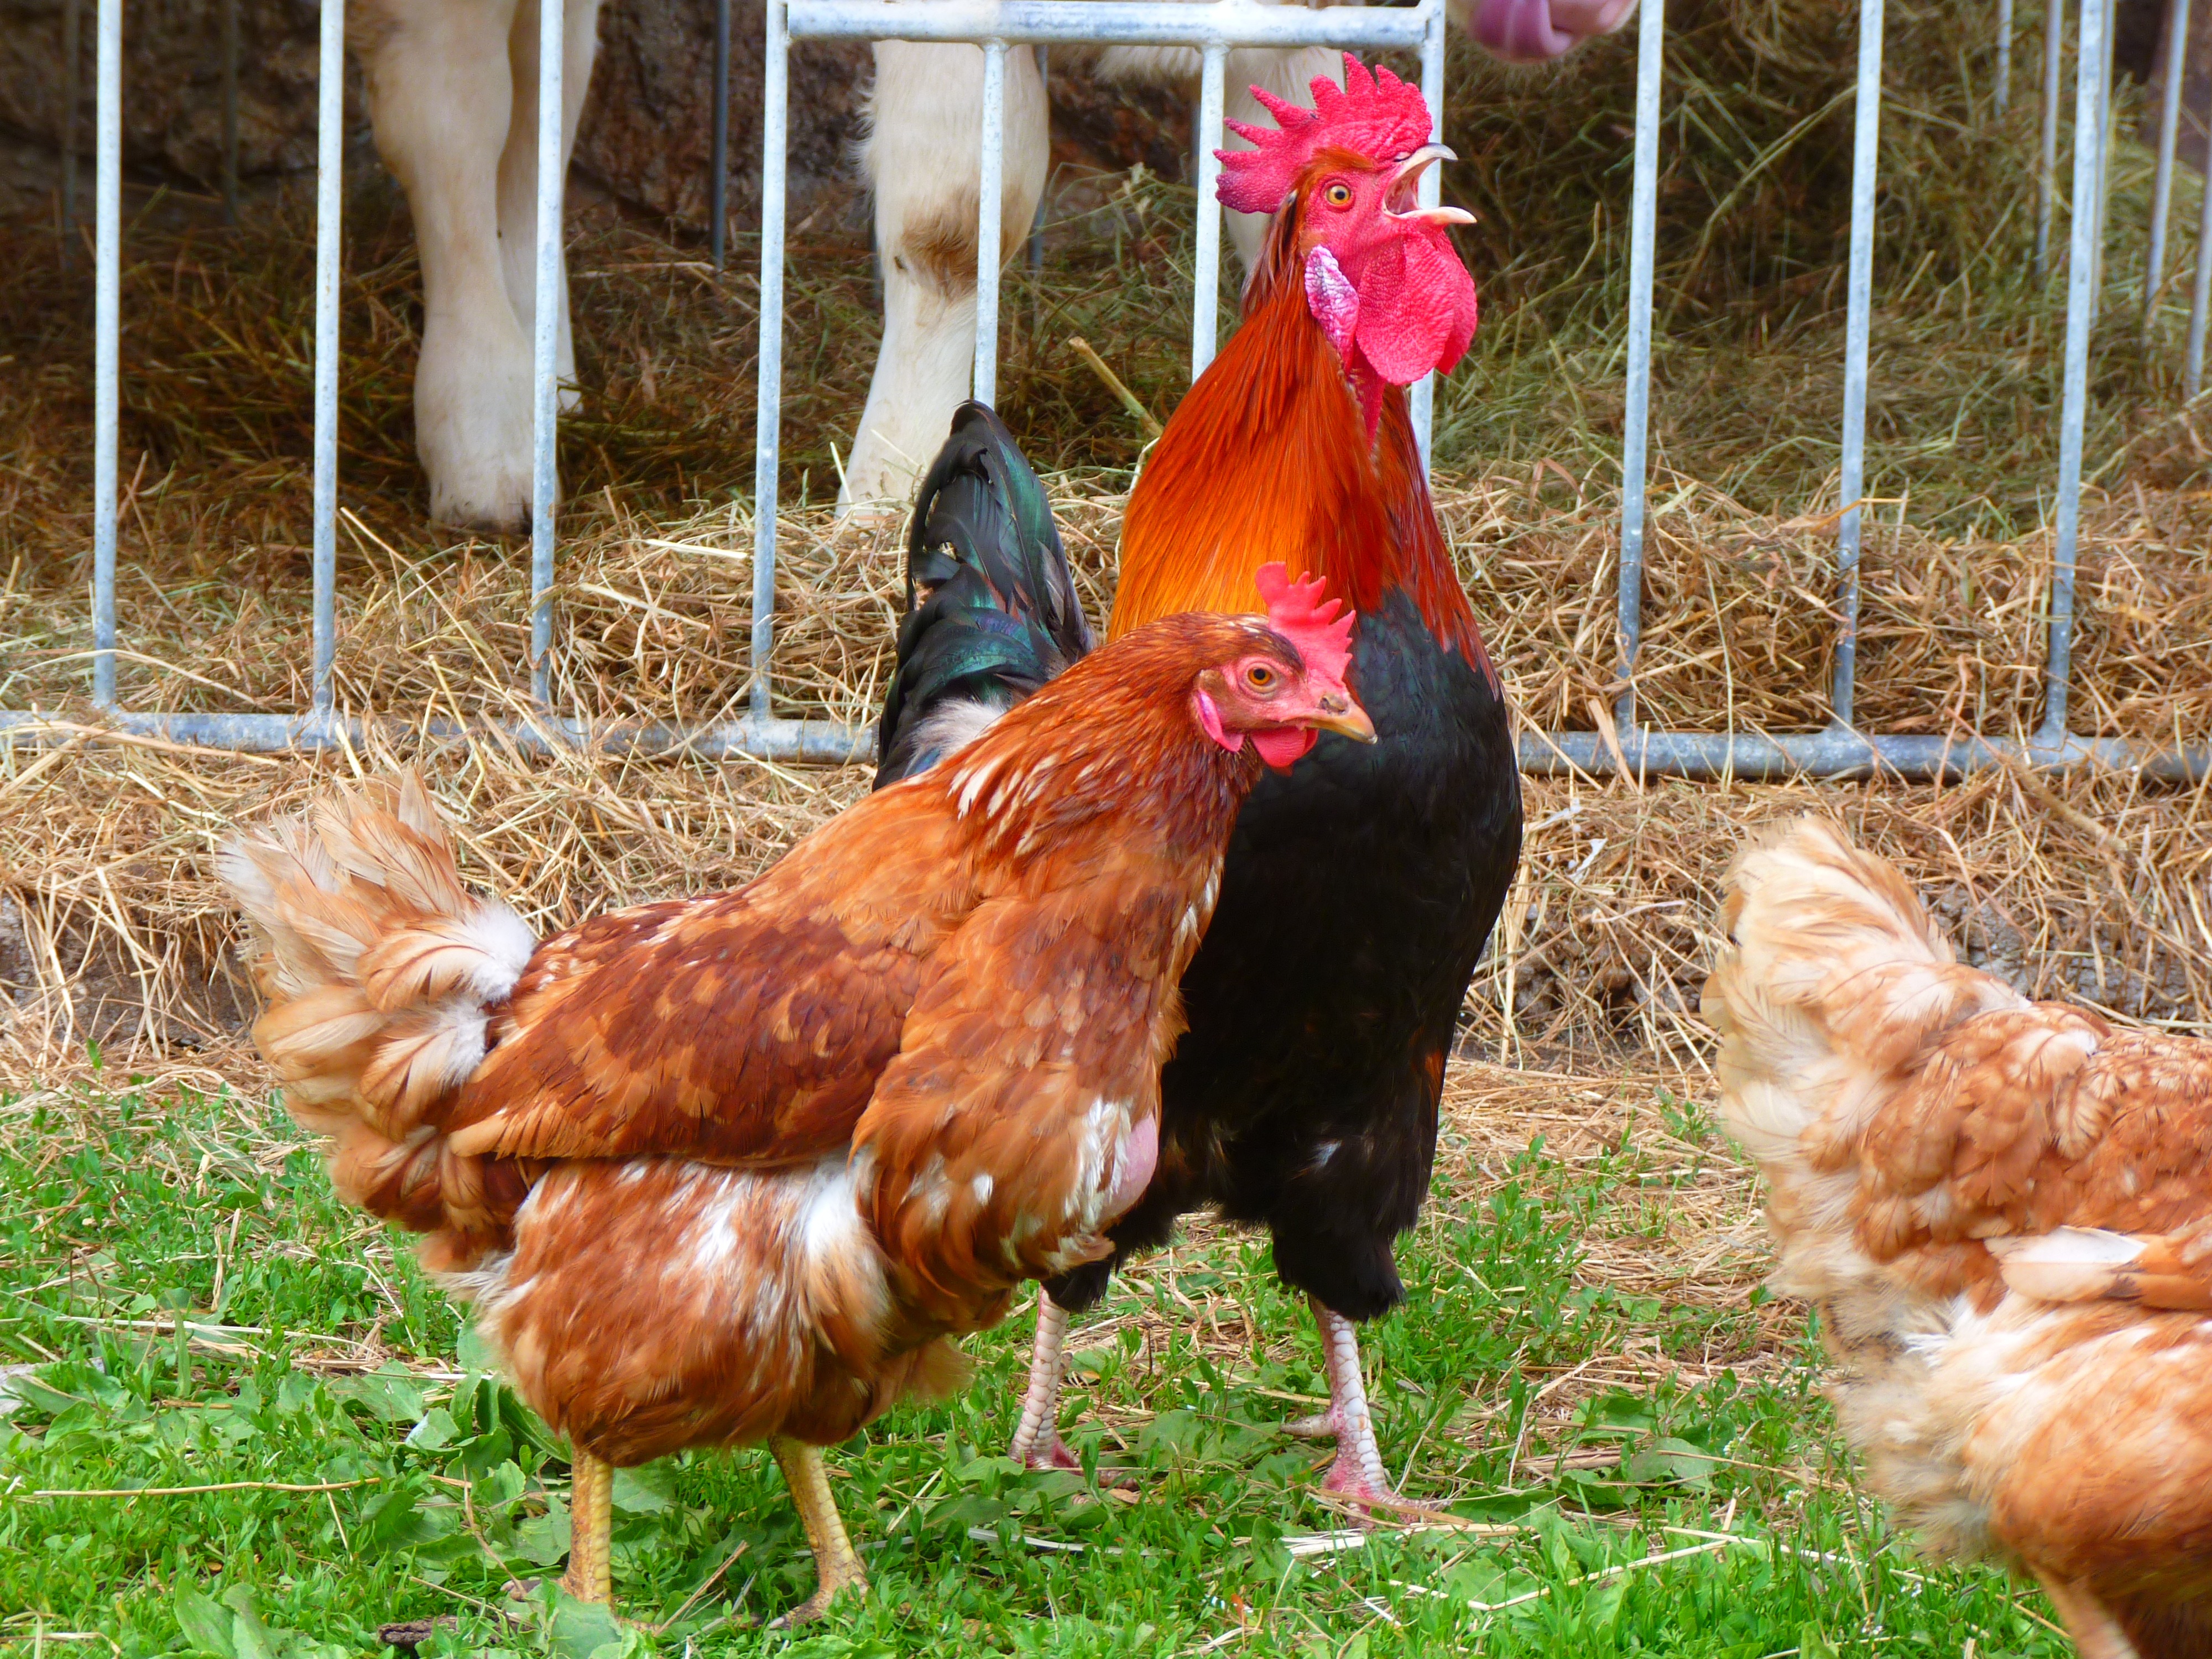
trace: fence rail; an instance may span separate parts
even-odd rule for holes
[[[1760,734],[1656,732],[1638,724],[1634,696],[1646,531],[1651,329],[1666,0],[1642,0],[1638,60],[1618,618],[1621,684],[1613,730],[1525,734],[1523,769],[1753,779],[1890,772],[1917,779],[2003,765],[2057,768],[2092,762],[2182,780],[2212,775],[2212,744],[2175,747],[2079,737],[2068,729],[2088,354],[2099,293],[2112,117],[2109,68],[2114,0],[2080,0],[2063,368],[2043,721],[2028,740],[1866,733],[1853,728],[1884,0],[1861,0],[1843,404],[1833,726],[1817,733]],[[988,402],[995,391],[1006,53],[1011,46],[1070,43],[1190,46],[1200,53],[1198,216],[1191,357],[1194,379],[1212,361],[1216,344],[1222,210],[1214,199],[1227,52],[1233,47],[1326,46],[1419,53],[1423,93],[1442,131],[1445,0],[1401,7],[1269,5],[1239,0],[766,0],[752,660],[773,662],[790,52],[793,40],[898,40],[981,46],[986,62],[979,201],[975,395]],[[448,738],[474,729],[465,723],[343,717],[334,708],[338,279],[343,168],[343,0],[321,3],[314,398],[313,708],[300,716],[127,713],[115,703],[123,0],[98,0],[92,699],[120,732],[212,748],[265,753],[356,743],[372,730]],[[545,714],[498,727],[522,748],[597,745],[621,751],[839,763],[865,759],[874,749],[870,729],[773,715],[769,674],[757,672],[746,718],[703,727],[587,723]],[[557,544],[556,351],[561,306],[562,169],[541,167],[537,196],[531,683],[539,705],[547,701]],[[2162,283],[2187,0],[2168,0],[2169,56],[2143,311],[2148,329]],[[2054,215],[2063,0],[2047,0],[2034,258],[2044,268]],[[560,153],[564,0],[540,0],[539,155]],[[2185,368],[2188,395],[2197,394],[2212,293],[2212,171],[2207,171]],[[717,4],[712,246],[719,266],[726,228],[728,0]],[[83,728],[58,716],[0,709],[0,740],[55,742]],[[1433,439],[1433,377],[1413,389],[1413,420],[1425,465]],[[2008,93],[2011,4],[2001,3],[1997,110]],[[1422,204],[1434,206],[1441,181],[1433,168],[1422,178]]]

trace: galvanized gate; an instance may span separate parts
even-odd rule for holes
[[[1828,730],[1781,736],[1653,731],[1638,722],[1633,687],[1640,632],[1664,0],[1642,0],[1638,46],[1618,620],[1621,684],[1613,731],[1531,734],[1522,744],[1524,770],[1632,771],[1697,777],[1858,775],[1875,769],[1922,778],[1993,765],[2063,766],[2089,761],[2177,779],[2212,772],[2212,744],[2166,747],[2075,736],[2067,726],[2088,353],[2099,295],[2111,132],[2110,67],[2114,0],[2081,0],[2059,460],[2043,720],[2029,740],[1867,733],[1852,726],[1883,20],[1883,0],[1861,0],[1845,349],[1837,606],[1841,618]],[[1226,55],[1231,47],[1324,46],[1419,52],[1424,94],[1442,126],[1445,0],[1400,8],[1271,6],[1244,0],[767,0],[753,655],[761,663],[773,654],[784,263],[787,58],[794,39],[973,42],[985,51],[975,394],[988,402],[995,391],[1005,54],[1014,46],[1070,42],[1189,46],[1200,52],[1197,254],[1192,334],[1194,377],[1214,355],[1222,210],[1214,201]],[[364,720],[337,714],[333,692],[339,224],[342,209],[343,0],[322,0],[314,396],[313,706],[295,715],[136,713],[116,707],[114,655],[119,358],[122,0],[97,0],[93,701],[119,729],[219,749],[267,752],[359,741]],[[629,752],[683,752],[836,763],[866,757],[873,734],[832,722],[776,718],[763,674],[744,719],[702,728],[600,727],[544,713],[508,733],[523,748],[594,744]],[[532,658],[532,690],[545,702],[557,538],[554,437],[562,177],[540,167],[538,203]],[[2145,317],[2162,279],[2188,0],[2168,0],[2170,40]],[[2063,0],[2047,0],[2036,254],[2046,261],[2055,204]],[[540,0],[539,155],[558,154],[564,4]],[[2189,396],[2199,390],[2212,286],[2212,174],[2207,174],[2185,372]],[[727,3],[718,7],[713,243],[720,263],[726,145]],[[0,709],[0,734],[35,743],[51,736],[50,715]],[[1432,432],[1433,383],[1413,391],[1413,422],[1425,461]],[[2010,70],[2011,0],[2000,0],[1999,109]],[[1423,204],[1434,204],[1440,181],[1433,169],[1422,179]],[[430,722],[431,735],[459,735],[459,725]]]

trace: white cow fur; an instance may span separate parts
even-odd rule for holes
[[[863,161],[872,186],[884,298],[884,336],[866,404],[845,471],[840,505],[905,498],[943,441],[952,410],[968,395],[975,348],[975,278],[983,53],[979,47],[886,41],[875,45],[877,74]],[[1001,244],[1011,259],[1023,246],[1045,183],[1049,149],[1048,106],[1032,53],[1008,52]],[[1249,89],[1255,82],[1280,96],[1304,102],[1315,76],[1342,76],[1340,53],[1326,48],[1232,50],[1225,64],[1226,116],[1271,126],[1272,123]],[[1103,79],[1195,82],[1200,64],[1195,50],[1114,46],[1091,53]],[[1227,214],[1228,239],[1248,267],[1266,233],[1265,216]]]
[[[424,284],[424,336],[415,387],[418,451],[431,483],[431,515],[441,521],[491,532],[526,527],[531,496],[532,377],[534,301],[538,11],[536,0],[361,0],[349,10],[349,40],[363,65],[378,149],[407,192],[418,239]],[[571,154],[595,50],[599,0],[568,0],[564,21],[562,167]],[[563,265],[558,367],[564,383],[574,380]]]
[[[349,16],[349,40],[364,67],[378,148],[408,194],[420,247],[424,287],[424,337],[415,388],[418,450],[430,483],[434,519],[491,532],[526,529],[530,506],[538,13],[536,0],[357,0]],[[840,504],[904,501],[943,439],[952,409],[967,395],[974,353],[975,229],[983,55],[978,47],[878,42],[864,166],[874,189],[885,300],[884,336],[867,403],[847,467]],[[1048,152],[1048,105],[1031,52],[1008,52],[1001,244],[1010,259],[1022,245],[1045,183]],[[1225,64],[1226,114],[1270,125],[1250,85],[1303,102],[1314,76],[1342,76],[1339,53],[1317,49],[1231,51]],[[565,14],[563,168],[572,150],[595,51],[599,0],[569,0]],[[1085,52],[1103,78],[1196,83],[1200,58],[1193,48],[1110,47]],[[1634,0],[1547,0],[1553,22],[1581,36],[1620,26]],[[1229,241],[1248,269],[1266,232],[1263,216],[1228,214]],[[558,366],[564,384],[574,380],[564,264]],[[1541,3],[1545,0],[1451,0],[1455,24],[1474,7]]]

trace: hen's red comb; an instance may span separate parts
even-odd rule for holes
[[[1348,149],[1381,163],[1407,154],[1430,141],[1431,116],[1419,88],[1401,81],[1385,66],[1371,73],[1352,53],[1346,52],[1344,88],[1321,76],[1311,80],[1312,110],[1278,98],[1256,85],[1250,90],[1278,123],[1275,131],[1230,120],[1224,125],[1257,147],[1251,150],[1217,150],[1223,168],[1217,191],[1223,204],[1235,210],[1264,214],[1279,210],[1312,156],[1324,145]]]
[[[1338,599],[1328,595],[1326,581],[1316,576],[1289,580],[1286,565],[1279,562],[1265,565],[1256,573],[1255,582],[1267,606],[1267,625],[1295,646],[1309,671],[1341,686],[1351,656],[1350,638],[1357,617]]]

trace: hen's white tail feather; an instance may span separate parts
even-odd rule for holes
[[[1779,1224],[1786,1215],[1807,1249],[1820,1248],[1806,1233],[1821,1232],[1843,1247],[1859,1134],[1883,1102],[1907,1080],[1934,1036],[1989,1010],[2026,1006],[2004,983],[1960,962],[1906,881],[1886,862],[1856,848],[1832,823],[1808,817],[1785,825],[1741,854],[1729,875],[1723,921],[1729,937],[1704,990],[1703,1015],[1722,1037],[1717,1062],[1726,1124],[1772,1181]],[[1790,1289],[1800,1275],[1787,1259],[1778,1281]]]
[[[283,1081],[289,1107],[303,1126],[331,1136],[332,1179],[347,1200],[417,1230],[476,1233],[489,1226],[483,1170],[443,1144],[436,1112],[484,1058],[489,1010],[510,994],[538,941],[507,905],[471,896],[462,884],[450,835],[411,771],[392,785],[336,793],[307,815],[240,833],[220,851],[219,870],[247,916],[257,946],[252,968],[268,1006],[253,1029],[256,1042]]]

